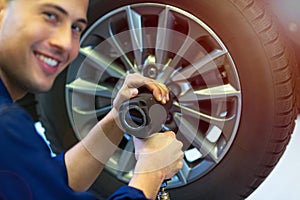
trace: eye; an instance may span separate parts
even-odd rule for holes
[[[78,25],[74,24],[73,23],[72,28],[73,30],[79,33],[81,33],[83,29]]]
[[[45,15],[47,19],[53,21],[58,19],[58,16],[55,14],[51,12],[44,12],[43,14]]]
[[[73,24],[71,28],[72,28],[72,29],[76,34],[81,35],[85,29],[86,26],[80,23],[77,23]]]

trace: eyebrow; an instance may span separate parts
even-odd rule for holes
[[[57,10],[62,13],[62,14],[67,16],[69,15],[67,11],[61,7],[57,5],[51,4],[46,4],[45,7],[51,7]],[[88,23],[87,19],[83,18],[79,18],[77,21],[82,23],[86,25],[88,24]]]

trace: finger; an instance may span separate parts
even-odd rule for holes
[[[169,100],[168,93],[169,95],[169,90],[165,85],[160,83],[156,83],[156,88],[153,92],[153,95],[158,98],[156,100],[160,101],[163,105],[164,104]]]
[[[132,88],[122,87],[120,90],[120,91],[116,97],[113,102],[114,107],[118,110],[122,102],[123,102],[138,95],[138,90],[136,88]]]
[[[167,134],[172,138],[176,138],[176,134],[172,131],[167,131],[162,134]]]
[[[162,95],[161,101],[164,105],[168,100],[169,102],[169,89],[163,84],[158,84],[158,87],[160,91],[161,97]]]
[[[182,159],[181,159],[177,161],[175,161],[170,167],[169,165],[169,169],[167,169],[168,171],[166,175],[166,179],[170,179],[171,178],[181,169],[182,169],[183,165]]]
[[[165,85],[147,77],[145,77],[139,74],[135,73],[136,74],[131,74],[127,75],[125,82],[125,85],[130,88],[138,88],[143,86],[145,87],[152,92],[156,100],[164,104],[168,101],[169,101],[169,89]]]
[[[180,170],[183,166],[183,162],[181,158],[177,163],[177,169],[179,169]]]
[[[132,74],[128,74],[126,77],[124,84],[125,85],[130,88],[140,88],[138,87],[146,86],[148,82],[153,82],[153,79],[148,78],[136,73]]]
[[[146,82],[145,85],[153,94],[156,100],[164,104],[169,100],[169,89],[163,84],[156,82],[151,79],[151,80]]]
[[[168,101],[169,101],[169,92],[170,92],[168,87],[166,85],[159,83],[160,88],[163,96],[164,98],[163,99],[165,103]]]
[[[130,91],[130,98],[132,98],[138,95],[139,92],[138,89],[134,88],[129,89]]]

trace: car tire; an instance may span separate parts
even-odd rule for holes
[[[241,87],[241,110],[235,137],[225,156],[208,172],[202,176],[183,185],[169,189],[172,199],[184,199],[188,200],[205,199],[243,199],[250,195],[266,178],[275,166],[284,152],[293,131],[296,115],[295,97],[294,92],[295,79],[292,72],[294,67],[293,56],[287,44],[283,39],[272,15],[256,0],[228,0],[224,1],[216,0],[204,1],[194,0],[184,1],[176,0],[172,1],[162,0],[149,1],[141,0],[135,0],[134,4],[149,2],[161,5],[167,5],[178,8],[187,12],[204,22],[220,39],[226,47],[235,64]],[[60,152],[70,148],[78,140],[75,135],[66,110],[65,87],[68,74],[77,72],[65,71],[57,80],[52,90],[48,93],[36,96],[39,103],[38,108],[42,122],[46,129],[47,136],[56,152]],[[91,26],[100,18],[120,8],[132,5],[132,1],[127,0],[112,2],[110,0],[96,1],[91,0],[88,16]],[[126,183],[120,180],[116,176],[105,170],[96,181],[91,190],[100,196],[100,198],[105,198],[118,188]]]

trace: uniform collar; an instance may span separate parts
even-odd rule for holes
[[[9,93],[1,79],[0,80],[0,103],[13,103],[13,101]]]

